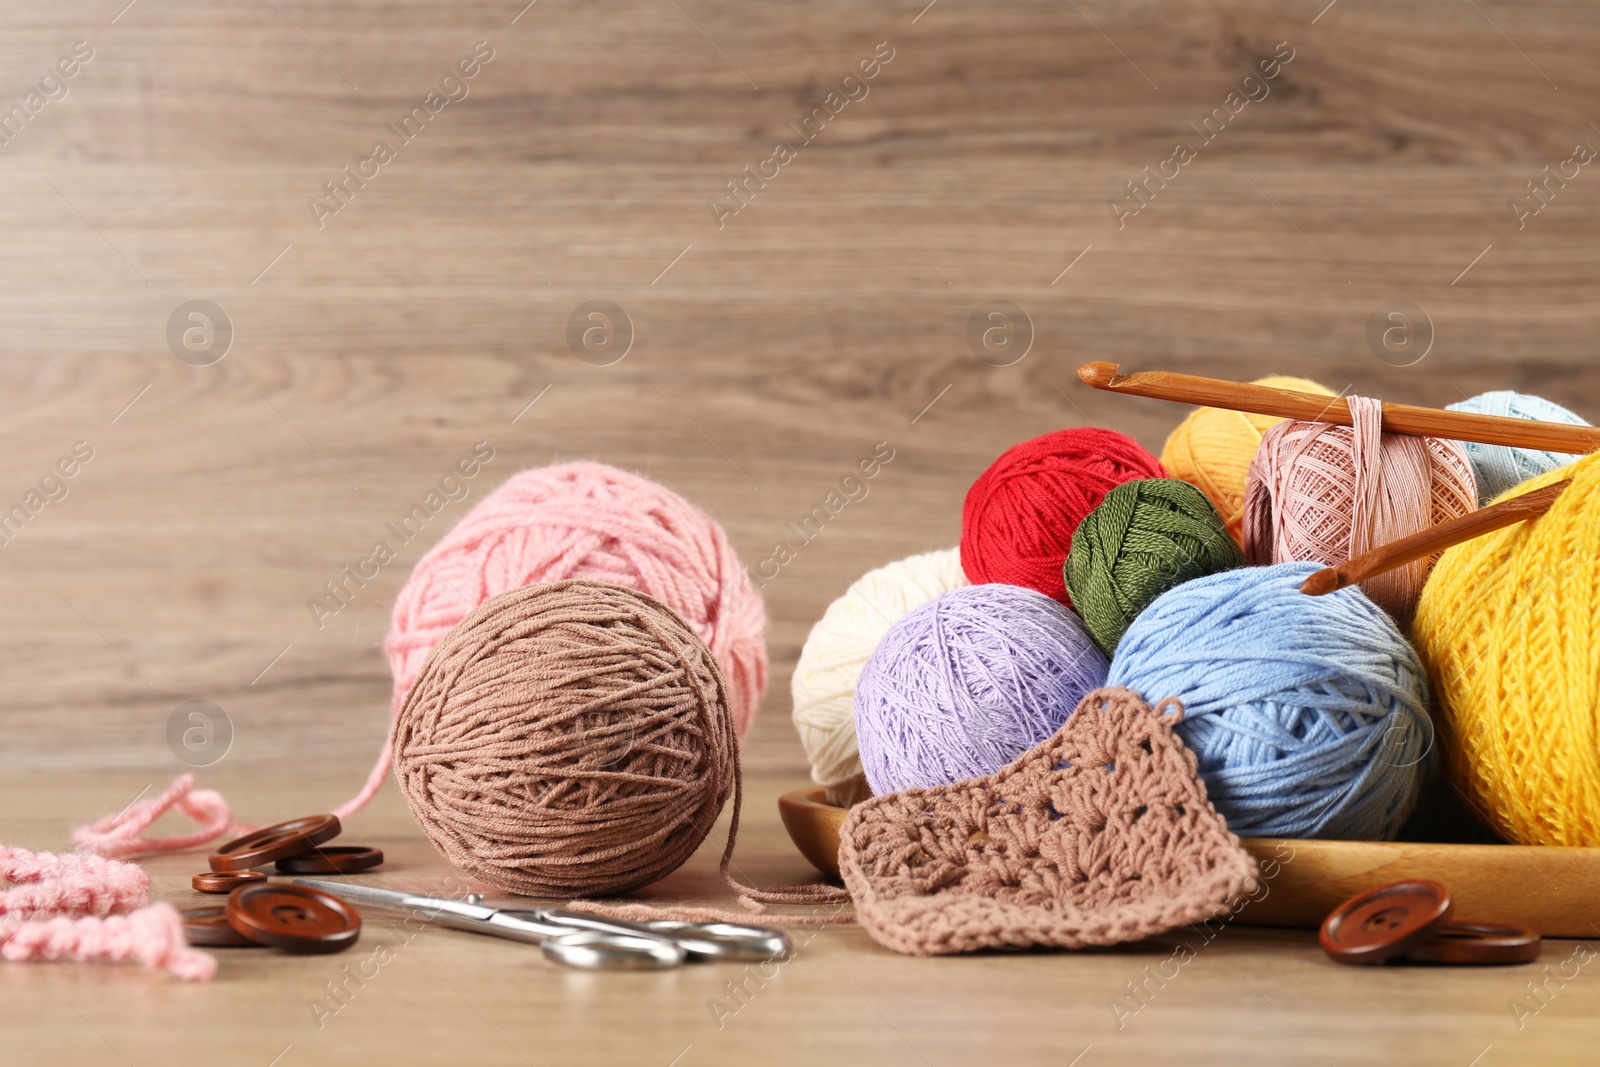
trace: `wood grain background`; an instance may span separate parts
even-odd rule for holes
[[[18,501],[77,440],[95,458],[0,551],[6,772],[179,772],[165,729],[176,706],[200,698],[225,708],[237,732],[231,753],[206,776],[312,773],[357,785],[384,732],[389,680],[379,645],[393,597],[426,544],[510,472],[555,460],[590,456],[660,478],[715,514],[753,564],[879,440],[896,448],[893,464],[766,588],[774,680],[746,754],[753,772],[791,774],[805,765],[788,719],[789,671],[810,624],[859,572],[908,553],[955,543],[965,487],[1009,443],[1057,427],[1098,422],[1158,448],[1181,409],[1089,393],[1071,371],[1090,357],[1239,378],[1286,371],[1391,399],[1441,405],[1493,386],[1533,390],[1600,417],[1593,296],[1600,269],[1600,174],[1585,166],[1521,230],[1507,202],[1581,143],[1600,146],[1600,70],[1592,60],[1600,8],[1561,2],[1232,2],[806,3],[757,7],[714,0],[462,4],[111,1],[0,7],[0,103],[9,108],[79,40],[95,55],[0,154],[0,505]],[[347,608],[318,629],[306,604],[479,439],[495,448],[494,462]],[[869,88],[721,229],[707,204],[883,42],[895,51]],[[346,164],[354,165],[481,40],[495,58],[321,229],[306,204]],[[1283,42],[1295,58],[1122,229],[1106,203],[1158,162]],[[987,366],[967,346],[967,319],[988,300],[1012,300],[1032,319],[1033,348],[1016,366]],[[196,298],[219,304],[237,335],[220,363],[191,367],[168,350],[167,320]],[[625,308],[635,336],[625,360],[599,368],[568,350],[567,320],[592,299]],[[1434,336],[1424,360],[1398,368],[1368,348],[1368,316],[1402,298],[1425,308]]]
[[[1087,358],[1241,378],[1286,371],[1385,398],[1439,406],[1494,386],[1540,392],[1600,420],[1594,295],[1600,276],[1600,171],[1585,165],[1520,229],[1508,202],[1582,144],[1600,148],[1599,7],[1560,0],[1072,0],[731,3],[726,0],[499,1],[70,0],[0,4],[0,121],[79,40],[94,56],[0,148],[0,515],[81,440],[95,457],[0,550],[0,841],[58,849],[68,823],[104,813],[187,769],[167,746],[168,719],[186,700],[214,701],[233,721],[233,748],[199,776],[260,822],[333,806],[359,785],[385,731],[390,677],[379,646],[394,596],[425,546],[509,473],[555,460],[589,456],[656,476],[716,514],[753,565],[880,440],[895,460],[767,586],[773,683],[745,754],[750,780],[740,866],[764,884],[809,876],[776,822],[775,794],[799,784],[806,765],[789,721],[789,672],[810,625],[861,571],[912,552],[954,544],[965,487],[1008,444],[1057,427],[1101,423],[1157,449],[1182,410],[1080,388],[1072,369]],[[1238,928],[1126,1026],[1108,1007],[1173,951],[1161,941],[1104,952],[903,960],[850,927],[824,932],[726,1028],[706,1009],[745,975],[726,967],[607,979],[557,970],[520,945],[430,930],[324,1031],[306,1008],[353,958],[224,955],[218,981],[202,988],[114,967],[0,966],[0,1023],[21,1062],[306,1063],[1073,1063],[1578,1062],[1593,1050],[1597,986],[1565,978],[1583,945],[1552,943],[1537,968],[1334,968],[1305,933]],[[319,629],[306,605],[481,440],[496,458],[353,602]],[[894,60],[723,228],[707,205],[885,41]],[[307,206],[483,40],[495,57],[320,229]],[[1294,60],[1122,228],[1109,208],[1286,41]],[[389,852],[383,879],[428,888],[446,873],[390,788],[361,818],[359,837]],[[1001,299],[1025,310],[1034,343],[1015,366],[989,366],[967,344],[974,309]],[[236,335],[219,362],[190,366],[168,347],[168,319],[194,299],[219,305]],[[568,347],[569,318],[603,299],[626,310],[634,342],[620,363],[595,367]],[[1382,304],[1418,304],[1433,327],[1424,359],[1369,347],[1368,321]],[[708,848],[650,896],[726,900]],[[190,906],[192,854],[150,861],[156,896]],[[396,941],[397,923],[371,917],[367,945]]]

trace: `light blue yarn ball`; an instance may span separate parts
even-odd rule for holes
[[[1299,592],[1299,586],[1320,564],[1291,562],[1227,571],[1192,580],[1165,593],[1135,619],[1116,650],[1107,684],[1134,689],[1153,705],[1168,696],[1182,700],[1185,710],[1176,731],[1194,752],[1211,801],[1238,835],[1371,839],[1392,839],[1414,807],[1433,745],[1426,676],[1419,659],[1390,616],[1354,587],[1316,598]]]
[[[1577,456],[1539,450],[1462,441],[1471,462],[1481,504],[1485,504],[1507,490],[1534,476],[1571,463]],[[1537,396],[1506,390],[1488,392],[1448,406],[1448,410],[1518,418],[1575,425],[1589,425],[1584,419],[1560,405]]]

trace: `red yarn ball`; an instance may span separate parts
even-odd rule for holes
[[[960,554],[963,570],[973,584],[996,582],[1029,587],[1070,606],[1062,570],[1077,526],[1113,487],[1131,480],[1170,477],[1157,458],[1124,434],[1097,428],[1075,428],[1053,432],[1013,446],[999,457],[972,485],[964,502]]]

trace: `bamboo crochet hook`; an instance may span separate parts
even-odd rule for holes
[[[1361,582],[1376,575],[1405,565],[1489,532],[1543,515],[1572,483],[1568,478],[1550,484],[1378,547],[1340,564],[1313,573],[1300,586],[1302,592],[1311,595],[1324,595]]]
[[[1078,378],[1094,388],[1120,393],[1292,419],[1350,426],[1353,422],[1346,400],[1278,388],[1162,371],[1120,373],[1117,363],[1091,362],[1078,367]],[[1576,426],[1384,402],[1382,408],[1382,428],[1385,432],[1494,444],[1579,455],[1600,449],[1600,427]]]

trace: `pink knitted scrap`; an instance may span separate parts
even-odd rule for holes
[[[898,952],[926,956],[1000,947],[1046,946],[1076,948],[1137,940],[1211,916],[1254,885],[1258,868],[1208,800],[1194,757],[1172,731],[1181,714],[1158,715],[1132,690],[1112,686],[1090,692],[1054,736],[990,776],[878,796],[852,807],[841,830],[840,868],[862,926],[880,943]]]
[[[166,970],[180,978],[192,981],[209,981],[216,972],[216,959],[187,945],[181,917],[172,905],[161,901],[124,915],[71,918],[63,916],[23,923],[8,932],[0,926],[0,955],[9,960],[135,961],[148,968]]]
[[[208,980],[215,974],[215,959],[188,946],[180,916],[169,903],[148,903],[149,877],[136,865],[87,853],[60,854],[0,846],[0,951],[0,956],[12,961],[38,959],[136,961],[147,967],[166,970],[185,980]]]
[[[148,902],[149,879],[143,870],[134,864],[115,861],[84,853],[57,854],[0,846],[0,907],[0,917],[17,922],[66,914],[101,916],[127,912]]]

